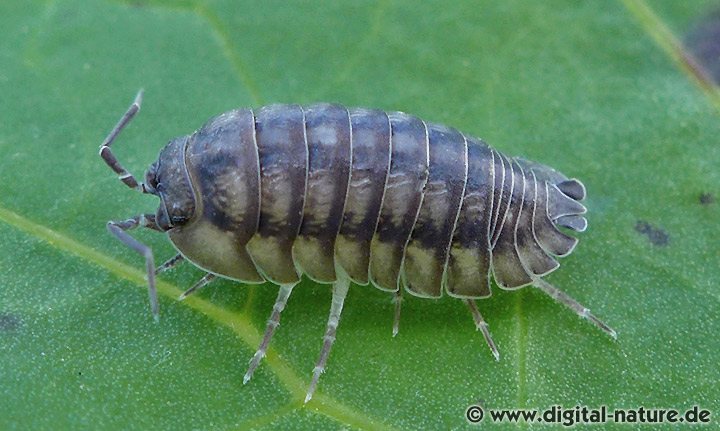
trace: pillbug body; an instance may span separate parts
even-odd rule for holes
[[[304,274],[321,283],[333,283],[332,303],[323,345],[305,401],[311,398],[334,341],[343,303],[351,281],[394,292],[396,303],[393,334],[397,334],[402,290],[425,298],[439,298],[444,292],[465,302],[497,360],[500,356],[474,300],[490,296],[490,276],[505,290],[534,285],[614,337],[614,331],[590,313],[588,309],[541,278],[558,268],[556,257],[569,255],[578,241],[558,228],[585,231],[585,207],[578,202],[586,196],[582,183],[544,165],[503,155],[483,142],[449,127],[425,122],[406,113],[341,107],[333,104],[267,106],[257,110],[239,109],[216,116],[191,135],[172,139],[147,171],[142,184],[123,168],[109,149],[113,140],[139,110],[142,92],[100,147],[100,155],[127,186],[160,197],[158,212],[107,223],[112,234],[145,257],[153,314],[158,315],[154,276],[185,258],[208,274],[183,294],[183,298],[218,276],[247,283],[273,282],[281,287],[260,347],[252,359],[244,381],[249,380],[264,354],[293,288]],[[128,235],[127,229],[146,227],[166,233],[179,254],[155,270],[151,250]]]

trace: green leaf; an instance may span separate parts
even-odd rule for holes
[[[2,1],[0,7],[0,268],[0,429],[414,429],[467,428],[465,408],[481,401],[486,408],[547,408],[554,405],[623,408],[649,407],[685,409],[696,405],[720,414],[719,272],[720,100],[717,89],[694,73],[677,38],[701,10],[696,2],[528,2],[270,2],[239,4],[231,0],[131,2],[62,0],[42,2]],[[294,291],[268,356],[247,386],[241,381],[278,291],[270,284],[250,288],[221,280],[181,303],[174,299],[203,274],[187,264],[160,279],[162,321],[154,323],[149,312],[142,259],[107,234],[104,222],[154,210],[157,201],[126,189],[97,157],[97,146],[142,86],[146,92],[143,110],[117,142],[117,156],[138,176],[169,138],[190,133],[211,116],[237,106],[325,101],[409,112],[486,139],[501,151],[550,164],[587,184],[590,227],[576,250],[548,280],[578,299],[619,332],[617,343],[535,289],[500,291],[478,303],[500,350],[501,361],[494,361],[461,301],[406,298],[399,336],[391,338],[393,308],[388,294],[362,285],[351,287],[333,353],[315,399],[301,403],[319,350],[330,303],[330,286],[305,282]],[[163,235],[139,231],[136,236],[154,249],[158,262],[174,253]]]

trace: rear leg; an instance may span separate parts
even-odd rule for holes
[[[159,231],[163,231],[157,225],[155,221],[155,216],[151,214],[146,214],[142,215],[138,215],[123,221],[108,221],[107,228],[118,240],[144,257],[146,261],[146,268],[148,284],[148,291],[153,317],[157,322],[159,319],[159,306],[157,298],[155,275],[155,268],[152,250],[146,245],[137,241],[125,231],[139,227],[143,227]]]
[[[617,332],[610,327],[591,313],[590,310],[568,295],[554,286],[540,278],[534,278],[533,285],[538,288],[557,301],[571,309],[579,316],[588,320],[606,333],[614,339],[617,339]]]
[[[345,298],[349,288],[350,281],[347,275],[342,273],[342,271],[338,271],[337,280],[333,286],[332,301],[322,349],[319,358],[313,371],[313,376],[306,396],[304,402],[307,403],[312,397],[316,389],[321,374],[324,373],[326,363],[331,349],[336,337],[336,333]]]
[[[477,329],[481,331],[486,342],[496,360],[499,361],[499,352],[492,338],[488,328],[488,325],[485,321],[480,313],[474,300],[472,299],[464,299],[470,310]]]
[[[394,304],[394,318],[392,330],[392,336],[394,337],[398,334],[399,330],[399,323],[400,319],[401,309],[403,298],[402,293],[403,289],[401,287],[398,291],[394,292],[392,301]]]
[[[250,361],[249,367],[243,379],[243,384],[245,384],[251,379],[254,372],[263,357],[264,357],[275,330],[279,326],[280,316],[285,307],[289,297],[296,284],[284,284],[280,286],[279,292],[270,317],[267,323],[266,329],[262,340],[258,349]]]

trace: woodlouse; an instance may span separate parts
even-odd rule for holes
[[[211,119],[192,135],[171,139],[147,171],[141,184],[115,158],[109,146],[140,109],[142,91],[100,147],[100,155],[128,187],[162,199],[156,214],[140,214],[127,220],[107,222],[110,233],[145,257],[152,314],[159,316],[154,276],[186,258],[207,274],[182,295],[181,299],[219,276],[247,283],[273,282],[281,287],[261,343],[243,380],[248,381],[264,355],[289,296],[303,273],[321,283],[333,283],[332,302],[323,345],[305,401],[311,398],[334,341],[344,300],[351,281],[394,292],[395,308],[393,335],[397,334],[403,288],[415,296],[439,298],[444,290],[465,302],[496,359],[500,356],[474,300],[490,296],[490,273],[502,289],[515,289],[532,284],[615,338],[615,331],[591,314],[588,309],[541,278],[560,266],[553,256],[567,256],[578,241],[558,229],[558,225],[581,233],[586,227],[583,184],[541,164],[503,155],[483,142],[445,126],[425,122],[406,113],[347,108],[334,104],[266,106],[256,111],[249,109],[232,110]],[[138,226],[165,232],[179,253],[155,270],[152,251],[125,232]]]

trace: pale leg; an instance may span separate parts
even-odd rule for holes
[[[338,278],[333,287],[332,301],[321,353],[313,372],[313,376],[305,399],[305,404],[311,399],[316,388],[321,374],[324,372],[326,363],[331,349],[336,337],[336,332],[339,322],[345,298],[349,288],[350,283],[349,279],[346,275],[338,273]]]
[[[579,316],[588,320],[609,335],[614,339],[617,339],[617,332],[611,328],[592,314],[590,310],[562,291],[558,289],[549,283],[539,278],[533,280],[533,285],[538,288],[557,301],[571,309]]]
[[[196,292],[204,287],[217,277],[216,275],[208,272],[205,276],[184,292],[178,297],[178,300],[184,300],[188,296]]]
[[[171,269],[184,260],[184,258],[181,254],[177,254],[172,258],[168,260],[155,269],[155,274],[157,275]]]
[[[393,300],[394,306],[395,304],[394,311],[394,318],[392,330],[392,336],[394,337],[398,334],[399,330],[399,324],[401,311],[401,307],[403,299],[402,294],[402,288],[399,288],[397,292],[394,293]]]
[[[470,299],[464,299],[469,308],[472,314],[476,327],[476,329],[481,331],[492,353],[496,360],[499,360],[499,352],[492,338],[488,328],[488,325],[485,321],[480,313],[474,300]]]
[[[268,321],[264,335],[260,345],[250,362],[249,367],[243,379],[243,384],[245,384],[251,379],[254,372],[261,360],[265,355],[269,344],[276,328],[279,326],[280,316],[285,307],[289,297],[293,289],[296,284],[285,284],[280,286],[279,292],[270,317]]]

